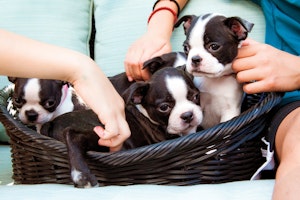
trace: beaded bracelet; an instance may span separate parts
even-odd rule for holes
[[[180,7],[177,1],[175,0],[168,0],[175,3],[177,7],[178,11],[177,13],[177,17],[179,17],[180,11],[181,13]],[[162,0],[157,0],[154,4],[152,9],[154,12],[155,6],[158,5],[156,4]]]
[[[174,24],[175,24],[177,20],[177,16],[175,11],[168,7],[161,7],[157,9],[156,9],[153,11],[152,12],[149,17],[147,23],[149,24],[150,21],[153,15],[159,11],[163,10],[167,10],[171,12],[173,14],[174,18]]]

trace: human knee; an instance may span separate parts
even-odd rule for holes
[[[281,123],[278,129],[276,134],[275,145],[277,155],[280,161],[282,158],[282,154],[291,154],[291,153],[295,154],[299,154],[299,159],[300,157],[300,108],[298,108],[293,111],[287,115]],[[299,149],[299,151],[297,150],[295,149]]]

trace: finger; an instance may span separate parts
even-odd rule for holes
[[[171,49],[167,47],[164,47],[159,50],[153,52],[152,50],[151,52],[149,51],[145,52],[142,58],[141,59],[142,68],[141,73],[142,77],[144,81],[147,80],[149,80],[151,76],[151,74],[148,69],[145,69],[143,65],[145,61],[146,61],[155,57],[160,56],[166,53],[168,53],[172,50]]]
[[[124,61],[124,63],[125,73],[127,77],[130,82],[132,81],[131,71],[130,68],[130,64],[128,60],[127,55]]]
[[[99,136],[100,137],[99,142],[98,140],[99,145],[104,146],[115,148],[117,149],[118,148],[122,147],[122,144],[131,134],[128,123],[123,119],[121,119],[119,124],[118,130],[110,131],[108,130],[109,126],[110,125],[105,126],[108,128],[104,130],[102,127],[95,127],[94,130]],[[112,130],[116,127],[113,127],[109,129]]]
[[[260,72],[256,69],[251,69],[247,70],[241,71],[237,73],[236,78],[239,83],[248,83],[256,81],[259,81],[264,79],[264,77],[263,73]]]
[[[256,54],[257,50],[257,45],[259,45],[259,43],[253,40],[249,40],[251,39],[247,40],[243,42],[241,47],[239,48],[237,57],[235,58],[243,58],[253,56]]]
[[[239,48],[238,53],[236,57],[237,59],[239,58],[243,58],[247,57],[254,56],[256,52],[256,49],[252,47],[254,46],[249,45],[245,46],[241,46],[243,47]]]
[[[129,82],[130,82],[134,81],[133,77],[129,75],[127,77]]]
[[[121,149],[124,141],[129,137],[125,135],[127,134],[120,134],[116,136],[111,138],[107,139],[100,138],[98,142],[100,146],[105,146],[110,147],[110,151],[117,151]]]
[[[131,135],[130,129],[128,124],[126,120],[123,120],[123,123],[120,124],[120,130],[121,130],[120,134],[116,137],[115,138],[114,137],[115,141],[111,141],[112,143],[112,145],[110,147],[110,151],[117,151],[121,150],[122,147],[125,140],[127,140]]]
[[[113,134],[110,132],[106,130],[100,126],[98,126],[94,128],[94,132],[99,136],[98,144],[101,146],[105,146],[109,147],[113,146],[113,145],[114,143],[111,138],[116,137],[117,137],[117,134]],[[105,139],[105,138],[109,138],[110,139]],[[116,145],[114,145],[114,146],[118,146]],[[114,135],[116,136],[113,136]]]
[[[247,40],[243,41],[242,40],[241,47],[248,46],[249,45],[249,41]]]
[[[119,135],[119,131],[118,131],[117,127],[114,126],[110,127],[109,128],[109,124],[108,123],[105,127],[107,128],[100,127],[102,126],[97,126],[93,129],[96,134],[101,138],[99,139],[109,139]]]
[[[138,69],[139,69],[139,59],[141,55],[141,53],[142,52],[138,51],[129,50],[129,51],[126,56],[125,59],[124,63],[125,67],[125,71],[129,81],[133,81],[138,75],[139,77],[138,72],[135,71]]]
[[[124,60],[126,61],[124,61],[125,73],[129,82],[132,82],[133,80],[132,76],[131,75],[131,71],[129,66],[131,65],[127,62],[129,61]]]
[[[242,46],[248,46],[249,45],[259,43],[254,40],[250,38],[245,39],[247,40],[242,41]]]
[[[130,82],[134,80],[134,68],[136,67],[134,63],[135,62],[128,62],[128,60],[125,64],[125,72],[127,77]]]
[[[100,146],[105,146],[110,148],[114,148],[119,145],[121,144],[119,143],[117,144],[116,138],[106,139],[100,138],[98,142]],[[122,145],[122,142],[121,143]]]
[[[142,80],[142,76],[141,71],[139,66],[136,66],[132,68],[132,78],[136,81],[141,81]]]
[[[102,138],[105,133],[104,132],[104,128],[100,126],[95,126],[97,127],[94,127],[93,131],[100,137],[98,138]]]
[[[123,144],[120,145],[115,147],[110,147],[109,150],[110,148],[110,152],[116,152],[121,150],[123,146]]]
[[[95,126],[97,127],[94,127],[93,131],[94,129],[94,131],[98,136],[99,137],[98,144],[99,145],[101,146],[100,140],[101,138],[104,134],[104,128],[100,126]]]
[[[142,73],[142,77],[143,81],[145,81],[149,80],[151,76],[149,72],[144,72],[146,73]]]
[[[125,141],[126,140],[130,137],[131,133],[127,122],[125,120],[123,124],[122,122],[121,129],[122,131],[121,132],[118,136],[114,138],[115,140],[116,141],[112,141],[111,140],[112,144],[110,147],[110,151],[113,152],[121,150],[123,146],[123,144]]]
[[[271,90],[269,90],[269,88],[266,83],[266,81],[256,81],[254,82],[248,83],[243,85],[243,90],[248,94],[252,94],[266,92],[271,92]]]
[[[130,65],[129,68],[131,75],[132,78],[137,81],[139,80],[143,80],[142,75],[142,70],[143,64],[139,61],[134,62],[136,63],[132,63],[131,67]]]
[[[149,80],[151,75],[148,69],[143,68],[141,71],[141,75],[143,80],[145,81]]]
[[[254,65],[253,66],[252,60],[249,56],[248,58],[238,58],[233,61],[232,66],[232,70],[236,73],[240,72],[241,71],[252,69]]]

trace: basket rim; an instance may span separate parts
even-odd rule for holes
[[[281,95],[277,93],[271,93],[266,96],[262,103],[264,105],[256,105],[252,108],[244,112],[240,115],[226,122],[221,123],[215,126],[208,129],[177,138],[160,142],[160,143],[153,144],[123,151],[116,152],[102,153],[90,151],[89,154],[90,155],[98,160],[101,160],[102,163],[111,165],[112,160],[118,160],[122,159],[124,161],[117,161],[123,163],[130,163],[138,157],[139,161],[144,160],[153,159],[157,159],[159,154],[159,157],[164,157],[164,155],[172,153],[173,150],[179,149],[184,150],[194,145],[199,143],[202,139],[209,140],[218,137],[225,136],[229,132],[234,132],[245,124],[250,123],[267,112],[271,110],[271,108],[279,103],[281,99]],[[240,124],[240,126],[236,128],[235,124]],[[255,135],[247,137],[250,138],[256,137]],[[148,152],[151,152],[151,155],[148,155]],[[244,123],[242,124],[240,122]]]

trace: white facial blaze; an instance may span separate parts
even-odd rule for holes
[[[24,87],[24,93],[25,91],[24,97],[26,100],[28,104],[35,104],[35,103],[40,101],[39,93],[41,89],[38,79],[29,79],[27,83]]]
[[[202,120],[202,112],[200,106],[197,105],[187,99],[188,89],[186,83],[182,78],[178,77],[171,77],[167,76],[166,79],[166,86],[169,92],[173,97],[175,100],[175,105],[170,114],[168,124],[167,131],[172,134],[186,134],[190,133],[195,132],[197,127],[200,123]],[[186,113],[187,112],[192,112],[193,114],[193,120],[189,123],[187,123],[181,118],[182,114]]]
[[[187,87],[185,82],[182,78],[176,77],[171,77],[167,76],[166,81],[166,86],[168,90],[172,95],[176,102],[177,103],[181,102],[186,100],[186,97],[188,92]]]

